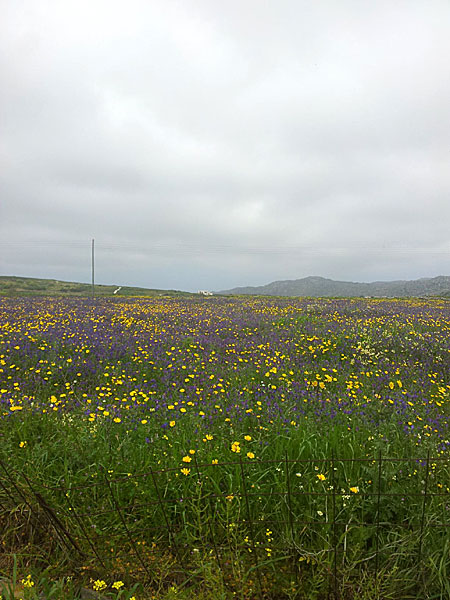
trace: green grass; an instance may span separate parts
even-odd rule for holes
[[[336,533],[340,553],[345,546],[345,558],[339,555],[339,587],[345,589],[345,579],[350,599],[361,576],[372,586],[384,588],[380,598],[399,597],[416,598],[427,588],[450,592],[448,583],[449,561],[442,556],[443,531],[429,526],[446,518],[441,498],[430,498],[426,507],[421,569],[427,586],[423,588],[411,561],[419,552],[424,470],[413,463],[398,464],[382,464],[382,482],[378,484],[377,442],[369,443],[370,431],[363,430],[351,435],[346,428],[332,427],[325,438],[317,427],[295,430],[290,437],[276,437],[257,460],[244,460],[245,479],[239,462],[210,465],[215,452],[203,451],[196,466],[196,457],[185,465],[192,470],[186,478],[179,472],[183,465],[156,474],[154,479],[148,475],[187,453],[193,433],[188,426],[170,441],[159,439],[147,454],[142,432],[106,425],[90,430],[85,423],[40,415],[24,415],[1,454],[10,457],[6,468],[14,480],[15,490],[3,479],[13,498],[1,497],[8,516],[3,515],[3,543],[9,557],[17,554],[22,574],[30,564],[38,574],[42,564],[47,578],[57,578],[64,572],[88,586],[89,579],[124,580],[128,590],[139,581],[149,588],[161,598],[170,597],[169,588],[180,588],[189,598],[198,580],[205,591],[209,585],[212,598],[217,585],[227,598],[237,591],[243,599],[259,593],[251,550],[255,540],[262,577],[262,588],[271,596],[279,589],[287,599],[291,579],[299,598],[322,598],[332,581],[333,562],[331,521],[334,515],[339,523]],[[89,557],[84,559],[62,545],[34,491],[40,492],[48,505],[61,511],[63,522]],[[119,513],[113,510],[115,505],[138,508],[124,511],[132,539],[139,544],[149,572],[145,572],[125,531]],[[429,464],[428,489],[434,490],[438,481],[449,482],[448,465],[439,464],[434,468]],[[365,445],[375,460],[366,463],[335,461],[336,473],[326,459],[334,454],[341,459],[359,458]],[[388,448],[391,456],[416,456],[416,449],[399,439]],[[72,516],[75,508],[104,563],[104,568],[92,552],[78,521]],[[378,519],[382,524],[379,529],[380,567],[378,580],[374,581],[374,560]],[[161,526],[167,517],[176,532],[177,552],[166,528]],[[20,438],[28,440],[21,458],[11,460]],[[185,499],[182,504],[171,502],[163,508],[157,503],[161,496],[165,500]],[[232,437],[242,440],[244,432],[258,433],[246,425]],[[300,523],[293,534],[289,521],[291,513]],[[221,569],[213,552],[214,544],[220,546]],[[383,495],[401,490],[403,499]],[[382,492],[379,517],[376,492]],[[340,493],[333,501],[331,485]],[[295,496],[301,490],[316,496]],[[253,531],[246,525],[251,512]],[[288,478],[293,497],[287,496]],[[99,486],[77,489],[87,483]],[[306,459],[316,459],[312,464],[300,462]],[[358,483],[359,493],[349,490]],[[194,547],[199,549],[197,556],[191,554]],[[62,484],[65,489],[48,489]],[[111,480],[111,493],[105,479]],[[250,496],[246,505],[245,490]]]
[[[78,297],[89,297],[92,293],[92,285],[88,283],[69,282],[50,279],[45,279],[11,276],[0,276],[0,296],[9,297],[37,296]],[[158,296],[181,297],[188,297],[194,295],[190,293],[176,290],[167,290],[153,289],[129,286],[123,286],[114,296],[113,292],[120,286],[114,285],[104,285],[94,284],[94,295],[97,297],[107,297],[146,296],[153,297]]]

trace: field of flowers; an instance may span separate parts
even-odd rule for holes
[[[75,510],[102,552],[101,563],[131,585],[145,575],[145,565],[151,564],[150,589],[166,590],[185,585],[179,565],[189,563],[205,590],[210,580],[223,596],[249,598],[258,591],[277,598],[323,597],[337,559],[330,547],[340,545],[339,567],[348,577],[350,591],[366,567],[359,557],[372,557],[376,545],[380,572],[394,595],[404,588],[405,598],[417,598],[417,554],[424,558],[423,576],[434,593],[450,593],[450,518],[450,304],[449,300],[212,298],[126,298],[100,299],[0,298],[0,453],[3,481],[15,480],[24,501],[37,488],[62,515]],[[44,562],[56,577],[63,566],[76,576],[107,579],[96,555],[71,562],[59,555],[57,539],[42,539],[17,517],[18,507],[4,485],[0,490],[4,527],[2,564],[6,573],[13,553],[28,569]],[[127,505],[128,532],[121,527],[123,514],[108,508]],[[424,512],[423,488],[430,494]],[[130,551],[140,560],[129,562]]]

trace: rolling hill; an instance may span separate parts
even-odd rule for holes
[[[369,283],[364,283],[340,281],[314,276],[295,280],[275,281],[266,285],[253,287],[239,287],[217,293],[228,295],[260,295],[283,296],[332,297],[363,297],[367,296],[380,297],[406,297],[429,296],[445,296],[450,295],[450,276],[439,276],[432,278],[423,278],[416,280],[380,281]]]
[[[89,296],[93,293],[91,284],[85,283],[69,282],[50,279],[44,279],[10,276],[0,276],[0,296]],[[164,290],[125,286],[121,287],[114,295],[114,291],[120,287],[116,285],[94,285],[95,296],[162,296],[191,296],[191,293],[174,290]]]

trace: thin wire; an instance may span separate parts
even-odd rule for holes
[[[197,242],[187,241],[185,242],[164,242],[150,245],[145,247],[124,242],[120,243],[97,242],[97,248],[106,251],[114,251],[118,250],[134,252],[145,254],[161,251],[167,251],[172,253],[195,254],[222,253],[257,254],[283,254],[296,252],[317,253],[336,253],[353,251],[375,253],[391,252],[398,253],[412,253],[436,255],[445,255],[450,254],[450,249],[440,249],[412,246],[405,247],[391,246],[365,246],[360,244],[333,246],[295,245],[271,246],[238,246],[234,244],[202,244]],[[69,241],[45,240],[13,240],[9,241],[1,240],[0,246],[43,247],[47,246],[73,248],[78,248],[82,249],[88,247],[88,241],[78,240]]]

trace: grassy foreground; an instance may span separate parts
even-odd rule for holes
[[[24,597],[79,598],[83,586],[111,598],[318,598],[449,598],[450,592],[449,485],[450,316],[448,300],[367,300],[143,298],[81,299],[0,299],[0,517],[3,530],[0,557],[6,597],[12,594],[14,579]]]

